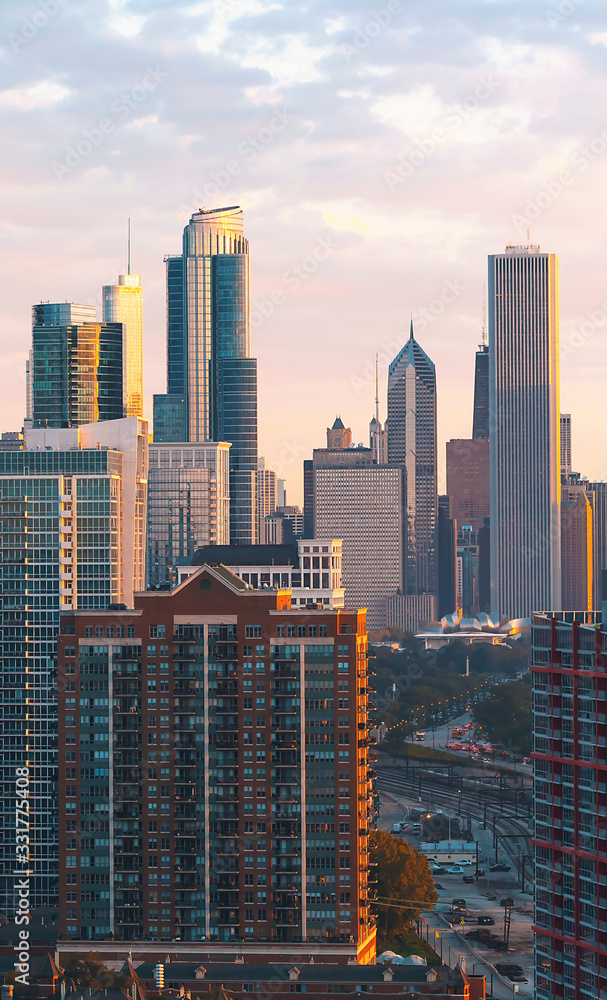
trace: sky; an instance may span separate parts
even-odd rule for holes
[[[599,0],[213,0],[5,0],[0,6],[0,431],[20,429],[25,411],[25,363],[31,340],[31,304],[43,301],[101,302],[100,289],[125,271],[127,218],[133,218],[133,270],[141,274],[144,292],[144,384],[147,416],[151,418],[151,396],[166,389],[165,255],[180,252],[182,227],[197,208],[242,205],[251,254],[252,352],[259,360],[259,452],[287,482],[289,502],[302,502],[302,460],[326,442],[326,429],[339,413],[357,441],[368,443],[368,425],[375,408],[375,355],[379,355],[380,417],[384,420],[387,366],[407,338],[411,314],[419,342],[437,366],[440,470],[443,476],[446,439],[471,435],[474,354],[481,336],[487,255],[529,240],[560,257],[561,343],[561,411],[572,413],[573,468],[592,479],[607,479],[605,380],[607,353],[606,210],[607,170],[607,6]]]

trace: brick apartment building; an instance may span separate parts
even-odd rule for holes
[[[322,955],[324,946],[344,961],[374,962],[375,931],[370,914],[368,833],[372,803],[369,764],[367,684],[367,640],[365,612],[322,609],[292,610],[289,590],[254,590],[224,567],[203,566],[172,591],[135,594],[134,609],[63,614],[58,644],[59,707],[60,937],[69,941],[141,942],[147,952],[154,942],[207,943],[215,955],[241,953]]]

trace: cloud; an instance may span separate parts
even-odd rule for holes
[[[373,409],[373,395],[352,391],[352,378],[377,351],[403,332],[408,314],[434,299],[447,281],[459,281],[466,290],[424,334],[424,347],[437,364],[441,438],[470,433],[473,357],[479,334],[486,256],[517,236],[512,220],[606,126],[607,74],[604,63],[607,17],[599,0],[562,7],[561,0],[413,0],[347,0],[263,3],[259,0],[9,0],[0,6],[0,127],[4,141],[0,170],[0,258],[4,280],[2,332],[5,348],[0,429],[16,429],[24,411],[23,386],[10,374],[15,352],[28,353],[30,305],[40,299],[96,300],[101,286],[124,268],[126,218],[132,216],[134,264],[144,279],[147,401],[165,386],[164,255],[179,250],[185,207],[196,208],[200,192],[210,203],[244,204],[251,249],[253,296],[262,301],[327,233],[334,234],[339,249],[253,334],[260,367],[260,453],[281,451],[276,411],[282,412],[308,450],[321,443],[327,420],[339,410],[362,441]],[[607,157],[598,152],[533,222],[532,237],[561,255],[562,324],[573,327],[593,304],[602,302],[605,238],[601,212]],[[604,338],[597,334],[592,363],[580,348],[563,373],[563,400],[574,400],[575,465],[591,477],[603,465],[586,442],[597,418],[590,405],[604,359]],[[66,163],[69,148],[86,150],[92,149],[59,181],[52,163]],[[299,464],[288,472],[291,497],[301,493]],[[287,127],[273,133],[270,124],[283,109],[291,117]],[[152,90],[142,83],[151,70],[164,74]],[[329,412],[311,425],[320,403]]]

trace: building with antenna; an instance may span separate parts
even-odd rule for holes
[[[143,417],[142,338],[142,296],[141,277],[131,273],[131,223],[129,218],[127,274],[118,276],[118,284],[102,286],[102,318],[104,323],[121,323],[123,327],[123,415],[127,417],[134,416]]]

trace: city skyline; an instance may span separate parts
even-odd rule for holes
[[[595,420],[590,404],[607,351],[602,269],[606,241],[596,209],[605,186],[604,123],[599,113],[607,89],[600,15],[588,1],[550,24],[546,9],[530,5],[521,19],[512,4],[449,6],[447,39],[427,5],[404,5],[376,35],[364,3],[338,4],[334,21],[315,8],[286,27],[277,12],[245,3],[182,9],[168,19],[164,5],[85,3],[66,7],[26,42],[20,8],[9,2],[0,15],[12,80],[4,85],[0,116],[13,156],[6,162],[0,213],[0,253],[5,271],[0,427],[13,430],[27,349],[29,305],[37,299],[88,301],[123,271],[126,218],[133,219],[133,259],[145,287],[145,416],[151,418],[150,396],[164,390],[164,255],[179,252],[178,232],[197,208],[239,202],[247,214],[247,235],[256,248],[252,269],[255,351],[260,365],[260,451],[288,477],[294,503],[301,500],[301,483],[287,454],[297,448],[310,452],[325,427],[321,406],[330,397],[362,441],[373,409],[373,363],[378,350],[383,379],[392,341],[403,339],[411,308],[431,316],[423,336],[440,384],[439,452],[448,436],[467,437],[471,400],[462,396],[480,331],[485,254],[532,235],[533,241],[557,249],[561,257],[563,342],[573,338],[563,385],[563,409],[576,414],[578,464],[592,480],[605,478],[604,463],[588,439]],[[281,421],[293,397],[308,400],[319,426],[298,416],[288,436]],[[107,117],[110,129],[95,146],[85,138]],[[55,44],[67,38],[70,48],[58,72]],[[213,88],[214,104],[200,108],[200,86]],[[290,367],[292,392],[279,381],[283,363]],[[441,297],[450,285],[456,299],[448,306]],[[312,358],[321,351],[326,362],[318,371]]]

